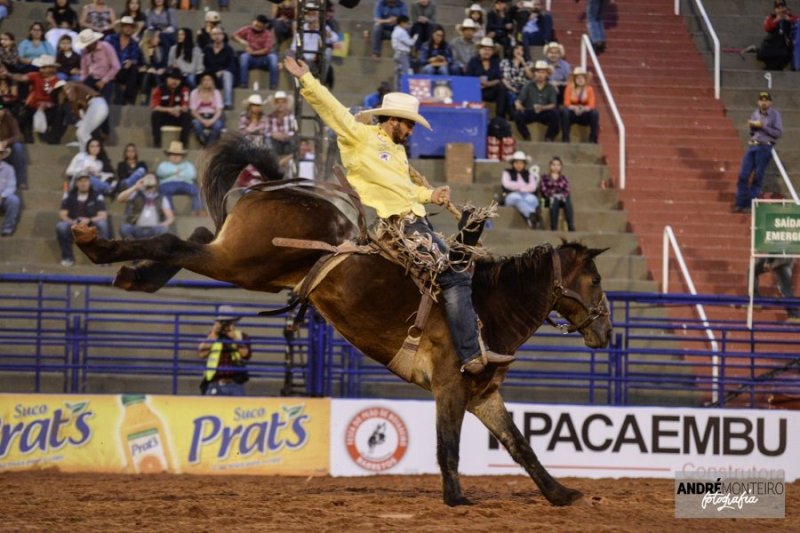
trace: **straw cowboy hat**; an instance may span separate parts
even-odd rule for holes
[[[513,154],[510,159],[511,162],[518,161],[522,161],[526,162],[526,163],[530,161],[530,157],[520,150],[516,150]]]
[[[548,52],[551,48],[556,48],[559,52],[562,57],[566,56],[565,55],[565,50],[563,45],[557,42],[551,42],[544,45],[543,50],[543,54],[546,56]]]
[[[274,104],[278,100],[285,100],[291,108],[293,104],[293,97],[289,95],[286,91],[278,90],[270,97],[269,101]]]
[[[32,61],[32,65],[39,68],[52,67],[56,68],[60,66],[53,56],[44,54],[36,58]]]
[[[588,85],[589,81],[590,82],[592,74],[582,67],[578,66],[573,69],[573,70],[569,77],[569,82],[573,82],[576,77],[580,76],[584,76]]]
[[[419,100],[415,97],[405,93],[395,92],[385,94],[382,101],[381,107],[374,109],[363,111],[359,114],[365,116],[385,116],[403,118],[415,121],[426,128],[432,131],[432,128],[427,120],[419,114]]]
[[[219,12],[211,10],[207,11],[204,18],[205,22],[209,22],[218,23],[221,21],[221,17]]]
[[[473,12],[480,12],[484,15],[485,15],[485,11],[479,3],[473,3],[469,8],[465,9],[465,13],[469,18],[469,15]]]
[[[136,25],[136,21],[130,16],[124,16],[114,22],[116,23],[114,24],[125,25],[129,25],[134,26]]]
[[[455,30],[460,33],[465,29],[473,29],[478,30],[479,26],[473,19],[469,18],[465,18],[462,23],[455,26]]]
[[[495,44],[492,38],[490,37],[483,37],[479,42],[477,45],[477,48],[490,48],[494,49],[495,48]]]
[[[179,141],[171,141],[169,147],[164,151],[168,155],[173,154],[186,155],[188,152],[184,148],[183,143]]]
[[[256,94],[251,95],[243,102],[245,106],[255,105],[258,106],[264,106],[265,102],[260,95]]]
[[[234,321],[239,321],[241,318],[241,316],[236,316],[236,311],[234,307],[230,305],[221,305],[217,311],[217,316],[215,317],[215,321],[225,322]]]
[[[552,66],[546,61],[542,60],[538,60],[535,62],[534,69],[532,70],[536,71],[540,70],[544,70],[548,72],[548,74],[552,74],[554,70]]]
[[[88,28],[81,31],[76,39],[74,44],[74,48],[79,51],[84,49],[96,42],[102,39],[104,35],[91,29]]]

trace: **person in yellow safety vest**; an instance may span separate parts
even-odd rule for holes
[[[205,372],[200,386],[201,392],[205,395],[230,396],[245,396],[244,383],[249,379],[246,367],[246,362],[251,356],[250,341],[248,335],[235,327],[241,316],[237,316],[235,308],[229,305],[221,305],[219,309],[213,326],[206,339],[198,346],[198,356],[207,360]]]

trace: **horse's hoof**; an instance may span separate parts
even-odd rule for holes
[[[465,505],[474,505],[474,502],[463,496],[458,496],[456,497],[449,497],[451,498],[446,497],[445,502],[448,506],[453,507]]]
[[[576,503],[585,499],[580,491],[573,489],[567,489],[565,488],[558,496],[554,497],[550,500],[553,505],[558,506],[567,506],[572,505]]]
[[[76,224],[71,227],[75,244],[79,246],[89,244],[97,239],[97,228],[92,227],[85,223]]]
[[[118,271],[112,285],[127,291],[131,291],[135,289],[136,277],[136,269],[129,266],[122,266]]]

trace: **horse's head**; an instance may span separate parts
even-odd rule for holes
[[[606,346],[611,339],[612,327],[606,298],[601,285],[601,278],[593,259],[607,249],[590,249],[578,243],[565,243],[553,252],[554,274],[554,284],[556,296],[554,307],[570,324],[565,330],[570,331],[578,331],[583,335],[586,345],[592,348],[601,348]]]

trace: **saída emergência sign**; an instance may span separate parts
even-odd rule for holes
[[[754,208],[754,253],[759,254],[794,255],[800,255],[800,206],[793,203],[754,201]]]
[[[329,425],[330,401],[325,399],[205,398],[171,396],[117,395],[28,395],[0,394],[0,471],[55,467],[65,472],[149,473],[162,472],[211,474],[220,473],[307,475],[323,475],[329,471]]]

